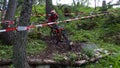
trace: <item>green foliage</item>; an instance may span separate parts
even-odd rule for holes
[[[83,12],[88,13],[94,10],[92,9],[94,8],[86,7],[80,7],[76,9],[79,9],[77,10]]]
[[[75,34],[71,37],[72,41],[79,41],[88,42],[92,35],[91,35],[83,30],[76,32],[73,33]]]
[[[46,36],[50,34],[50,29],[51,31],[50,27],[42,27],[44,28],[40,28],[40,32]]]
[[[27,42],[29,42],[27,46],[27,53],[30,54],[35,54],[45,49],[46,45],[44,41],[40,40],[36,40],[38,39],[34,40],[36,39],[31,39]]]
[[[28,35],[29,37],[33,39],[40,38],[42,36],[38,36],[37,33],[39,33],[39,32],[38,28],[37,28],[30,30],[30,31]]]
[[[82,29],[80,30],[75,30],[73,31],[73,35],[71,37],[72,42],[73,41],[77,41],[90,42],[96,42],[94,41],[98,40],[99,35],[97,31],[87,31]]]
[[[83,67],[87,68],[89,67],[90,68],[104,68],[102,67],[107,68],[119,68],[120,66],[120,61],[119,63],[120,59],[120,57],[119,59],[120,54],[116,54],[114,55],[108,56],[100,60],[93,64],[92,63]]]
[[[32,11],[35,13],[41,14],[39,13],[43,14],[44,13],[45,15],[45,6],[43,5],[33,5]]]
[[[12,56],[12,51],[13,53],[12,46],[9,46],[0,44],[0,59],[7,59],[5,58],[10,59]]]
[[[62,61],[63,62],[67,61],[74,62],[76,59],[77,61],[77,55],[76,54],[72,52],[68,52],[68,53],[61,54],[57,53],[55,54],[53,58],[54,58],[54,60],[61,62]]]
[[[9,68],[16,68],[12,65],[10,65]]]
[[[43,5],[33,5],[32,12],[33,15],[36,15],[36,16],[33,16],[31,18],[31,22],[38,22],[36,24],[44,21],[45,20],[45,16],[37,16],[37,15],[44,15],[45,13],[45,6]]]
[[[59,16],[59,20],[65,20],[65,17],[63,16],[64,12],[63,14],[63,8],[61,8],[61,11],[59,7],[54,7]]]
[[[120,54],[120,50],[119,52],[120,48],[120,47],[114,44],[104,43],[106,42],[100,41],[96,43],[100,45],[98,46],[104,48],[104,49],[109,51],[109,52],[112,54],[108,56],[103,58],[98,61],[94,63],[92,63],[82,66],[84,68],[111,68],[109,67],[115,68],[119,68],[120,64],[119,59],[120,61],[120,56],[119,58]],[[93,47],[94,47],[94,46],[93,45]],[[86,48],[86,47],[85,46],[85,48]]]
[[[119,30],[120,26],[120,19],[119,21],[120,16],[119,13],[115,13],[114,15],[107,15],[103,17],[96,18],[95,20],[97,25],[98,26],[94,28],[96,29],[90,30],[80,29],[76,29],[76,24],[75,26],[76,22],[76,21],[68,23],[66,26],[66,28],[70,35],[70,39],[73,41],[77,41],[81,42],[79,41],[93,42],[97,44],[95,45],[89,44],[89,46],[84,46],[82,52],[83,53],[84,53],[90,57],[94,56],[93,55],[93,49],[100,47],[105,49],[109,51],[110,53],[114,53],[117,55],[108,56],[107,58],[100,60],[100,62],[98,63],[93,64],[85,65],[85,68],[101,68],[105,67],[107,68],[112,66],[114,68],[118,68],[119,66],[119,59],[120,61],[119,55],[119,51],[120,47],[116,45],[119,45],[119,40],[120,28]],[[80,22],[85,23],[88,25],[87,23],[90,23],[90,20],[86,20],[84,21],[80,21]],[[116,58],[114,58],[114,56],[118,57]],[[77,23],[79,23],[79,22],[78,20]]]
[[[101,31],[100,29],[101,33],[100,39],[101,38],[105,41],[111,43],[113,43],[120,44],[118,40],[120,40],[120,33],[119,35],[120,31],[120,19],[119,21],[120,15],[113,14],[115,15],[108,15],[106,19],[104,19],[104,21],[101,25]]]
[[[84,54],[86,54],[89,58],[90,56],[90,58],[94,56],[94,49],[97,49],[98,48],[96,44],[90,43],[88,43],[84,45],[81,52]]]
[[[68,52],[67,57],[68,55],[69,61],[73,62],[76,61],[77,57],[77,55],[76,54],[72,52]]]
[[[64,55],[63,55],[56,53],[53,58],[55,61],[65,61]]]
[[[40,40],[37,40],[33,39],[35,40],[31,39],[28,41],[27,49],[27,53],[31,55],[31,54],[35,54],[45,49],[46,45],[44,41]],[[8,59],[12,58],[13,48],[12,50],[13,46],[4,45],[0,44],[0,59]]]
[[[102,41],[100,41],[96,44],[99,44],[99,46],[107,50],[112,53],[115,53],[113,52],[118,53],[120,48],[120,47],[112,43],[106,43]]]
[[[36,28],[30,31],[28,36],[33,39],[40,39],[44,37],[45,36],[49,36],[50,34],[50,28],[48,27],[45,27],[41,28]]]

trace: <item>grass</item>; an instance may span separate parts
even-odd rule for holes
[[[45,49],[46,45],[46,43],[44,41],[36,39],[33,40],[32,38],[31,41],[30,39],[27,47],[27,53],[30,54],[35,54]]]
[[[82,67],[86,68],[119,68],[120,66],[120,56],[119,58],[120,54],[120,53],[112,55],[111,55],[104,58],[94,63],[91,63]]]
[[[73,62],[77,59],[77,55],[75,53],[71,52],[68,52],[63,54],[55,53],[53,59],[59,62],[64,62],[68,61]]]
[[[65,56],[57,53],[55,53],[53,59],[56,61],[61,62],[65,61],[65,57],[64,59]]]
[[[76,22],[77,24],[79,22],[80,24],[85,22],[84,21],[78,21],[70,22],[66,27],[66,28],[69,32],[70,35],[71,33],[70,37],[72,41],[82,41],[91,42],[96,44],[98,44],[94,46],[96,46],[100,48],[102,48],[106,50],[109,50],[107,51],[113,54],[102,59],[95,63],[91,63],[86,65],[81,66],[84,68],[119,68],[120,66],[120,50],[119,52],[120,48],[120,44],[116,44],[115,41],[115,39],[110,37],[107,37],[101,38],[101,36],[105,36],[105,34],[109,34],[109,32],[111,32],[110,34],[113,34],[113,36],[119,33],[119,27],[120,27],[116,17],[115,18],[116,20],[109,21],[111,20],[106,21],[106,16],[101,18],[96,19],[98,25],[99,26],[94,29],[90,30],[78,29],[76,29]],[[88,47],[84,47],[83,52],[84,53],[85,53],[89,56],[91,57],[92,55],[92,51],[94,48],[93,49],[94,45],[92,48],[90,47],[86,48]],[[112,22],[118,23],[116,24],[111,26],[111,25],[110,26],[106,24],[110,24],[112,23],[115,24]],[[107,29],[103,27],[103,24],[106,25],[108,30],[105,30]],[[105,42],[104,38],[107,38]],[[115,16],[117,15],[116,13]],[[117,17],[119,17],[118,15]],[[118,41],[117,39],[116,41]]]
[[[28,41],[27,50],[27,54],[32,55],[33,55],[45,49],[46,45],[44,41],[36,39],[31,39]],[[2,45],[1,43],[0,48],[0,59],[11,59],[12,58],[13,48],[12,50],[13,46],[12,45],[8,46],[9,45]]]
[[[0,59],[7,59],[5,58],[10,59],[12,56],[12,51],[13,53],[12,46],[4,45],[1,44],[0,47]]]

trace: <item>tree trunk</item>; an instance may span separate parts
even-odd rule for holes
[[[17,4],[17,0],[9,0],[8,8],[6,12],[5,19],[3,20],[8,20],[13,21],[14,19],[16,8]],[[14,37],[15,35],[13,31],[11,32],[6,32],[2,33],[2,39],[5,44],[13,44],[14,42]],[[8,25],[6,26],[4,26],[6,22],[2,23],[2,25],[3,29],[7,28],[12,27],[13,27],[13,24],[12,24],[8,27]]]
[[[73,0],[73,3],[75,7],[76,5],[75,0]]]
[[[4,0],[3,7],[4,11],[6,8],[7,4],[7,0]]]
[[[5,8],[7,4],[7,0],[3,0],[3,3],[0,3],[4,5],[0,8],[2,8],[1,19],[2,21],[4,19],[6,11],[6,8]]]
[[[107,9],[106,0],[103,0],[102,5],[102,10],[103,12],[107,11]]]
[[[52,0],[46,0],[46,18],[48,18],[48,15],[53,7],[52,6]]]
[[[16,36],[16,42],[13,48],[13,63],[15,68],[30,68],[30,66],[29,66],[27,61],[26,52],[27,38],[27,31],[17,31]],[[28,26],[30,21],[30,17],[32,9],[33,0],[24,0],[24,5],[23,3],[22,10],[20,15],[20,19],[18,25],[21,26]]]
[[[14,20],[15,13],[18,0],[9,0],[8,8],[6,12],[5,19],[6,20]]]
[[[95,4],[95,9],[93,10],[96,10],[96,0],[94,0]]]

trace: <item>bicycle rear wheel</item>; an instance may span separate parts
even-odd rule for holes
[[[51,34],[51,38],[52,42],[58,44],[60,42],[61,38],[61,34],[55,30],[52,30],[50,34]]]

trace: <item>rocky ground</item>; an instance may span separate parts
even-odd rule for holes
[[[61,42],[58,44],[56,44],[53,42],[52,41],[49,37],[47,37],[43,40],[45,40],[47,44],[47,46],[44,51],[41,52],[35,55],[31,55],[30,58],[35,58],[48,59],[53,59],[54,54],[56,53],[63,54],[69,52],[76,52],[74,53],[79,52],[80,52],[82,47],[83,45],[84,47],[84,44],[79,42],[74,42],[73,44],[73,41],[71,46],[72,48],[73,49],[69,50],[68,46],[65,41]]]

